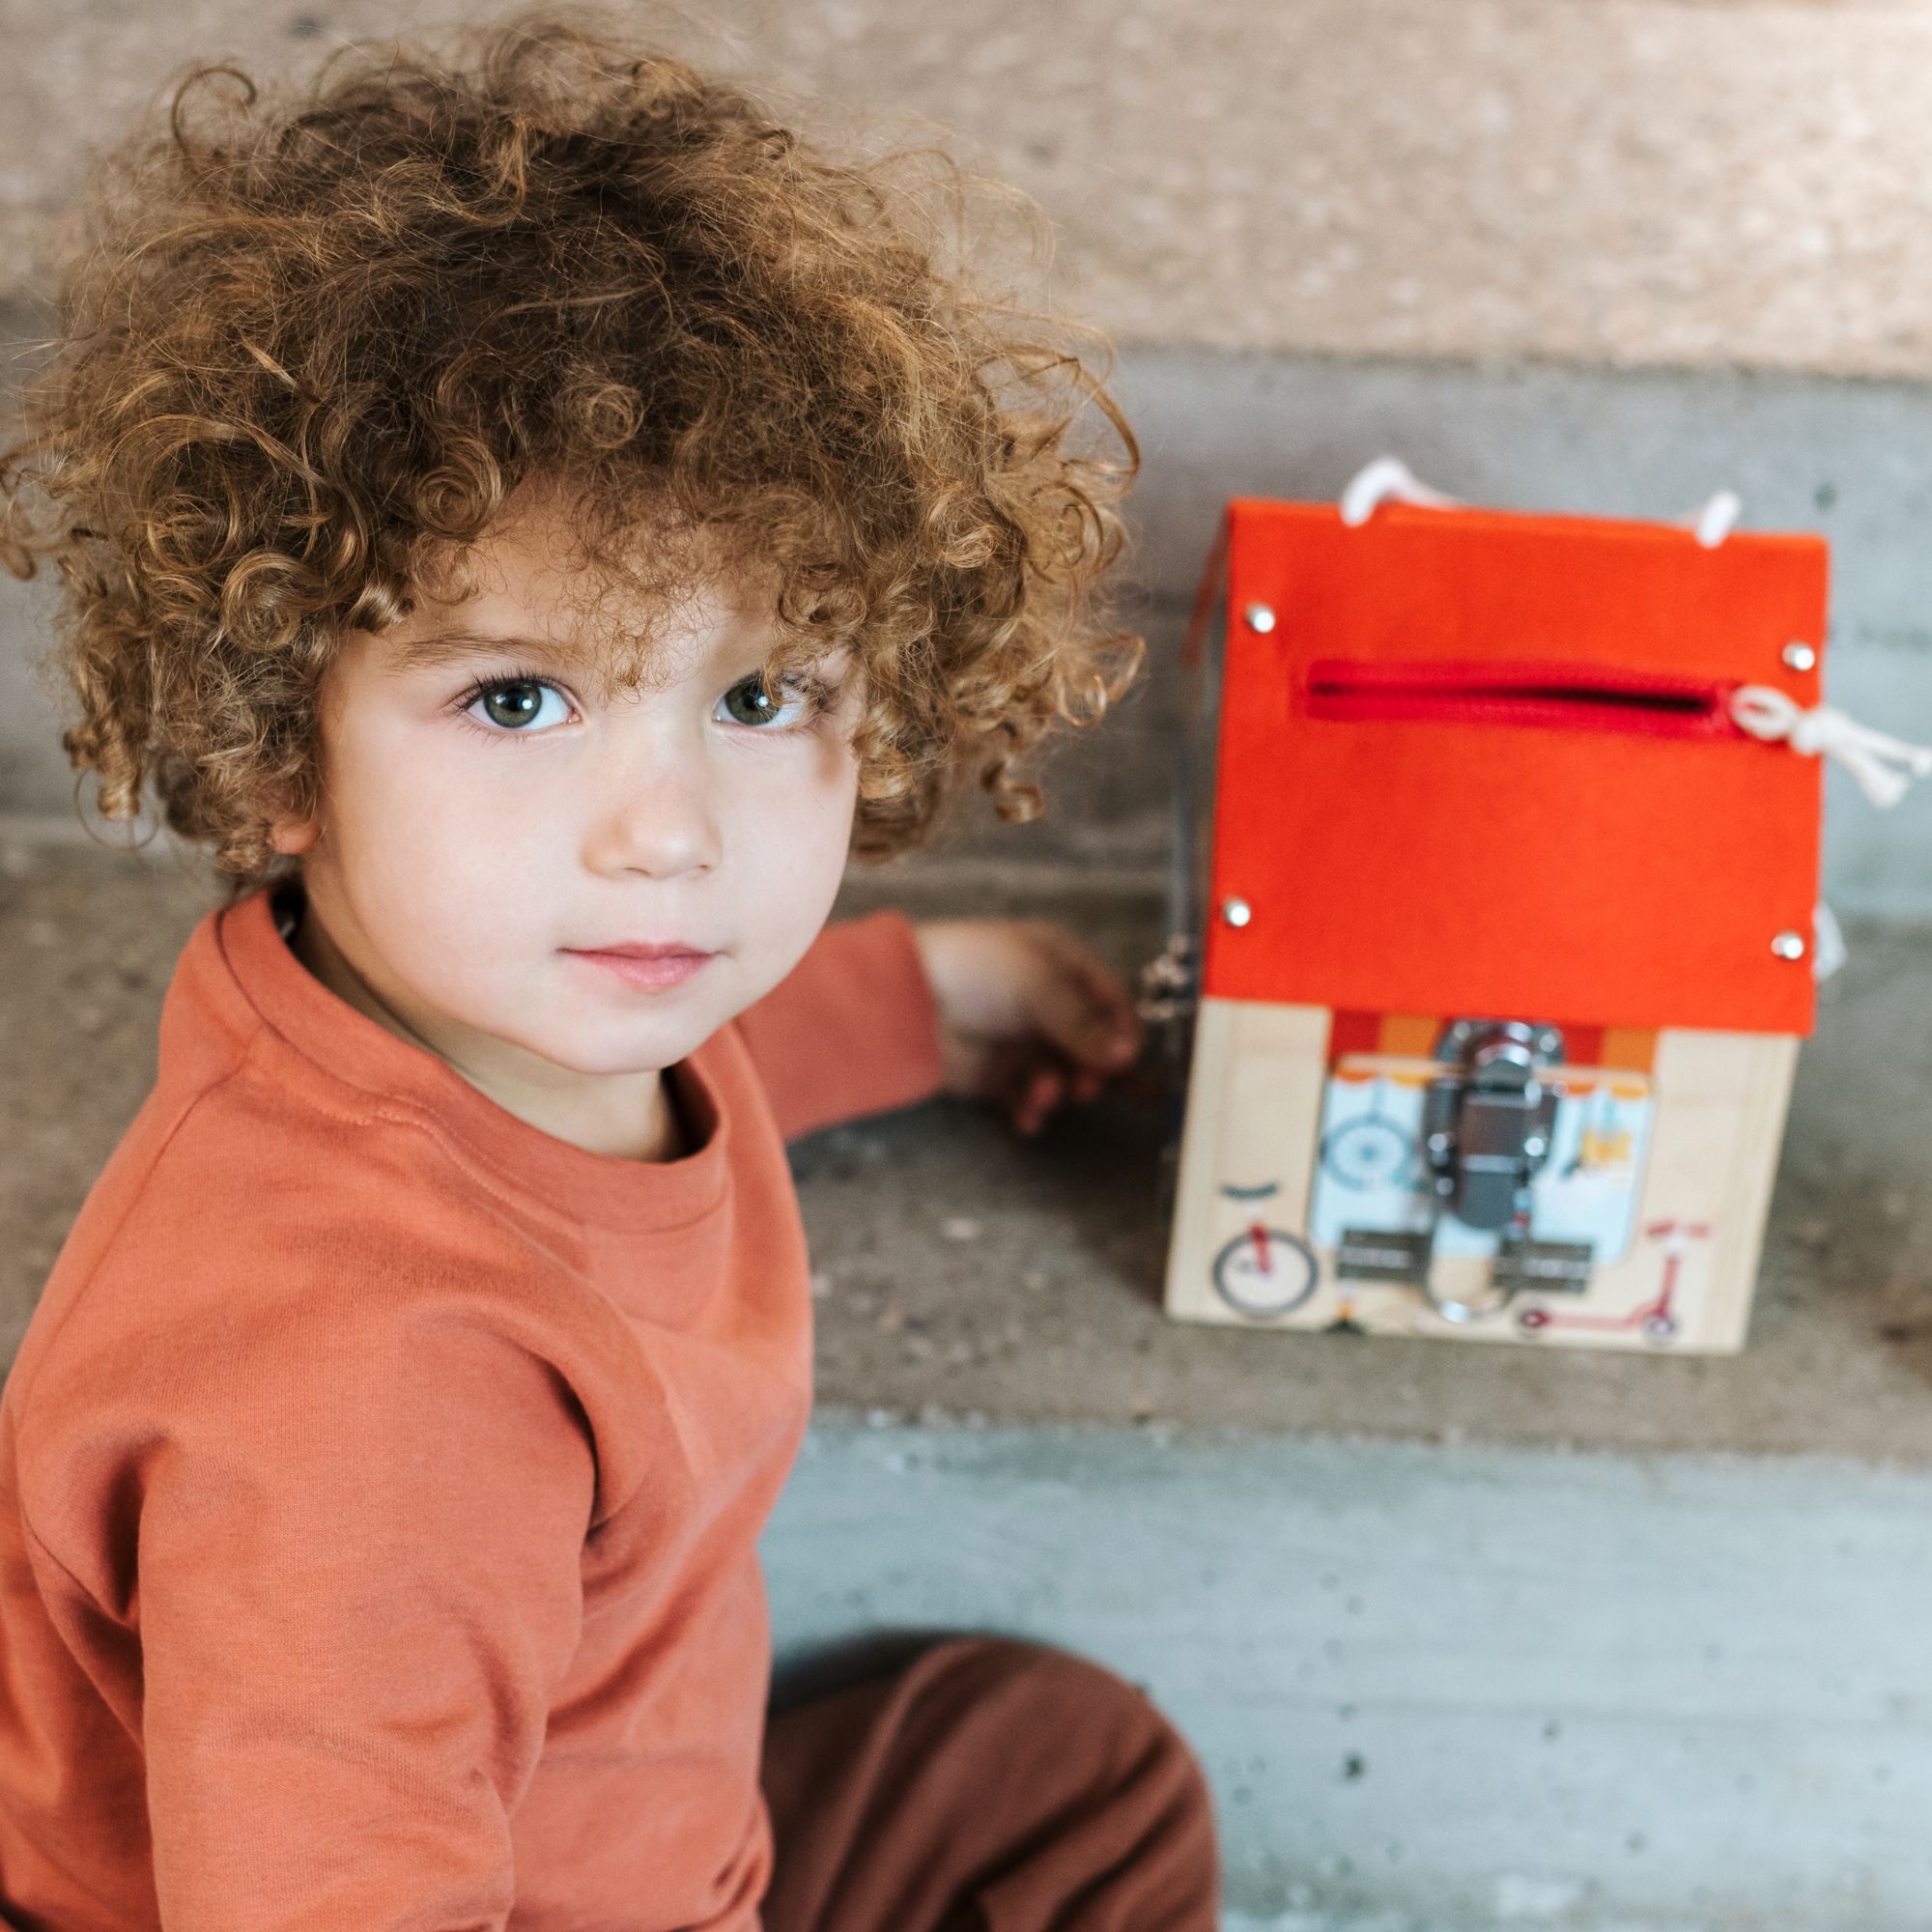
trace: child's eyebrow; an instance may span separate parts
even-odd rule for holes
[[[579,668],[594,662],[595,653],[584,645],[566,640],[547,639],[519,633],[507,634],[449,628],[413,639],[394,640],[389,647],[398,669],[409,670],[443,666],[478,656],[514,655],[538,659],[561,667]]]

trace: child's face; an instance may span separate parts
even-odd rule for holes
[[[816,670],[832,691],[820,710],[789,687],[765,696],[756,676],[773,630],[742,591],[715,584],[668,621],[643,685],[609,693],[566,653],[596,643],[543,559],[562,554],[562,507],[534,500],[479,545],[484,592],[457,606],[423,602],[384,632],[349,634],[320,691],[322,807],[311,820],[277,824],[277,848],[300,853],[311,916],[389,1015],[507,1104],[538,1092],[554,1114],[571,1092],[565,1075],[650,1074],[681,1058],[786,976],[821,927],[842,877],[859,776],[849,735],[863,698],[857,671],[833,659]],[[709,956],[654,985],[585,954],[602,948],[677,943]],[[411,651],[458,628],[493,640],[462,656],[413,659]]]

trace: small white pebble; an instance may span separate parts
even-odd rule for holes
[[[964,1242],[978,1239],[981,1234],[980,1223],[976,1219],[964,1216],[952,1216],[942,1221],[939,1233],[948,1241]]]
[[[892,1410],[876,1407],[867,1410],[866,1420],[867,1427],[874,1430],[881,1430],[891,1426],[895,1418]]]
[[[830,1295],[833,1286],[833,1278],[829,1271],[812,1271],[810,1277],[810,1290],[813,1298],[822,1299]]]

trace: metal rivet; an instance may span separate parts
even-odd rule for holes
[[[1258,634],[1264,635],[1271,633],[1277,624],[1274,611],[1267,605],[1257,602],[1249,605],[1244,611],[1244,618],[1249,629]]]
[[[1231,897],[1224,901],[1221,908],[1222,918],[1228,925],[1238,928],[1246,926],[1252,919],[1252,910],[1248,902],[1238,897]]]
[[[1793,640],[1784,646],[1781,653],[1782,662],[1790,669],[1801,672],[1807,672],[1815,668],[1817,662],[1817,651],[1807,642]]]
[[[1788,929],[1776,933],[1772,942],[1772,950],[1778,958],[1795,961],[1804,958],[1807,950],[1806,942],[1801,933]]]

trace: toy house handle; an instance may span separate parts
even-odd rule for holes
[[[1459,501],[1420,482],[1400,459],[1385,455],[1365,466],[1347,485],[1340,500],[1341,520],[1348,526],[1354,528],[1368,522],[1380,502],[1393,499],[1423,507],[1445,509],[1463,507]]]
[[[1356,528],[1367,523],[1381,502],[1392,499],[1426,508],[1448,509],[1466,507],[1462,501],[1422,483],[1397,457],[1384,456],[1368,463],[1347,485],[1338,504],[1344,525]],[[1710,550],[1719,546],[1734,527],[1743,506],[1736,492],[1719,489],[1687,521],[1699,546]]]

